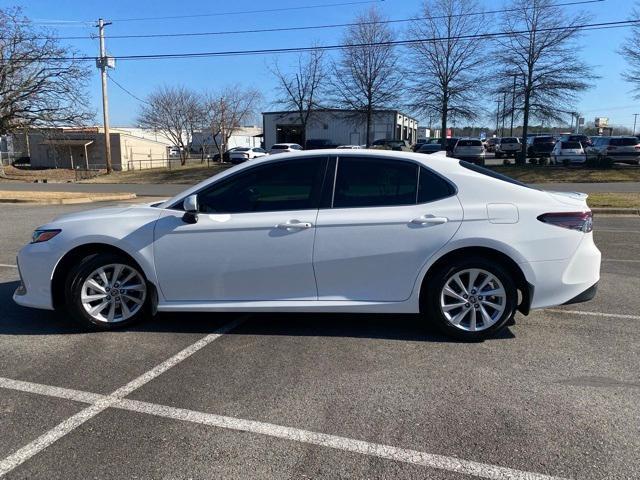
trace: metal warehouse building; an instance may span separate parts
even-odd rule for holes
[[[318,139],[323,139],[339,145],[366,145],[366,122],[361,113],[349,110],[333,109],[320,109],[312,112],[308,121],[306,131],[302,129],[298,113],[294,111],[263,112],[264,142],[265,147],[269,148],[276,143],[297,143],[304,146],[305,140]],[[413,144],[417,138],[418,121],[396,110],[375,110],[371,128],[371,141],[382,139],[399,140],[407,140]]]

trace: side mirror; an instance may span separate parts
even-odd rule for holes
[[[196,193],[185,198],[183,202],[183,207],[184,211],[183,220],[186,223],[194,224],[198,222],[198,199]]]

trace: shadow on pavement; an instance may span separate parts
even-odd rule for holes
[[[437,332],[426,323],[424,317],[418,315],[402,314],[299,313],[298,313],[255,313],[229,334],[237,335],[344,337],[435,342],[456,342]],[[19,283],[18,281],[0,283],[0,335],[53,335],[87,333],[82,328],[77,326],[63,314],[49,311],[21,307],[13,302],[12,296]],[[161,313],[151,320],[123,329],[125,331],[184,333],[211,333],[224,324],[238,317],[239,313]],[[514,338],[513,332],[506,328],[494,339],[499,340]]]

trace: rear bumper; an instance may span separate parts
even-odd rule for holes
[[[569,303],[575,303],[590,300],[594,296],[596,291],[594,287],[600,279],[600,273],[601,253],[595,245],[592,234],[586,234],[571,258],[561,260],[530,262],[525,264],[523,270],[529,272],[531,279],[527,274],[527,280],[535,286],[531,303],[531,309],[551,307]]]
[[[596,283],[575,297],[564,303],[566,305],[586,302],[594,298],[596,294],[599,281]]]

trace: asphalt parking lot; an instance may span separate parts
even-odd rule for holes
[[[594,237],[604,257],[599,293],[592,302],[519,315],[502,337],[476,344],[451,342],[428,329],[417,316],[272,314],[256,315],[161,315],[153,321],[121,332],[83,333],[61,316],[16,306],[10,297],[18,284],[15,255],[35,227],[60,214],[90,207],[0,205],[0,416],[0,474],[10,478],[426,478],[433,479],[640,478],[640,217],[597,217]]]

